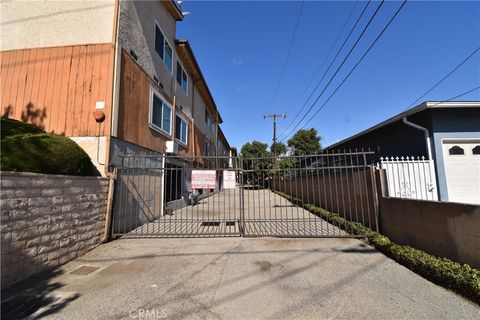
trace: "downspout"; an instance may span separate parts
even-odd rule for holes
[[[435,167],[434,169],[435,164],[433,161],[432,151],[431,146],[431,141],[429,131],[428,129],[412,122],[408,121],[406,116],[402,117],[402,122],[406,125],[422,131],[424,132],[428,156],[428,160],[430,161],[429,169],[430,173],[430,187],[432,187],[436,188],[437,196],[438,199],[440,199],[439,189],[437,185],[432,182],[435,181],[436,183],[435,172]]]
[[[191,141],[192,149],[193,160],[194,162],[198,159],[195,158],[196,154],[195,135],[195,97],[194,99],[195,91],[195,85],[196,81],[195,81],[192,76],[192,101],[191,105],[192,125],[192,133],[190,143]]]
[[[115,22],[113,28],[112,41],[114,45],[114,61],[111,106],[111,111],[110,118],[111,120],[110,135],[107,139],[106,144],[106,154],[104,166],[104,171],[105,175],[109,180],[109,185],[108,190],[104,232],[100,242],[103,243],[107,242],[110,238],[113,204],[115,181],[117,178],[117,170],[115,167],[112,174],[108,169],[110,161],[110,154],[111,136],[117,136],[118,117],[120,78],[121,66],[119,41],[118,40],[118,33],[120,22],[120,0],[116,0],[115,3]],[[98,156],[98,148],[97,150],[97,158]]]
[[[107,205],[105,219],[105,224],[104,233],[101,239],[100,243],[106,243],[109,239],[111,221],[113,205],[113,200],[115,183],[114,183],[117,177],[117,170],[118,169],[114,168],[113,173],[108,170],[108,161],[110,154],[110,142],[112,140],[108,137],[105,145],[106,147],[106,154],[104,163],[100,163],[99,158],[99,137],[97,137],[97,162],[102,165],[103,165],[104,169],[104,174],[109,180],[108,192],[107,199]]]
[[[105,172],[109,180],[108,194],[107,199],[107,207],[106,212],[104,233],[102,239],[101,238],[101,243],[103,243],[107,242],[110,238],[111,224],[113,207],[114,191],[116,177],[117,173],[117,169],[115,167],[113,173],[108,172],[108,169],[105,169]],[[106,165],[105,168],[107,167]]]
[[[428,158],[429,160],[433,160],[431,146],[431,141],[428,129],[412,122],[408,121],[406,116],[405,115],[402,119],[402,122],[408,126],[412,127],[419,130],[423,131],[425,135],[425,139],[427,148]]]

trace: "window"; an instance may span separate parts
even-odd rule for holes
[[[449,155],[464,155],[464,149],[460,148],[462,147],[456,146],[454,146],[449,149]]]
[[[186,121],[182,118],[180,116],[176,115],[175,126],[175,138],[185,145],[187,145],[188,131],[188,125]]]
[[[215,124],[207,110],[205,108],[205,120],[208,126],[212,132],[213,134],[215,131]]]
[[[160,30],[160,29],[157,24],[156,26],[155,33],[155,50],[161,58],[163,61],[164,57],[164,48],[165,38]]]
[[[176,79],[185,93],[188,94],[188,77],[182,66],[178,60],[177,59],[177,64]]]
[[[152,94],[151,101],[150,120],[150,124],[154,129],[162,131],[170,135],[171,133],[171,116],[172,110],[170,106],[162,99],[158,93],[151,89]]]
[[[173,52],[171,47],[169,46],[168,42],[165,41],[165,56],[164,61],[170,71],[172,71]]]
[[[167,67],[171,72],[173,69],[173,52],[172,48],[169,44],[159,26],[156,23],[155,30],[155,50]]]
[[[210,126],[211,132],[214,133],[215,131],[215,123],[212,121],[211,120]]]
[[[475,155],[480,155],[480,145],[475,146],[472,150],[472,154]]]
[[[205,156],[209,156],[210,150],[210,145],[208,141],[206,140],[205,139],[204,148],[204,154]]]

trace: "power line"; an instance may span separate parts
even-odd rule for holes
[[[430,107],[434,106],[448,102],[449,102],[456,99],[466,95],[472,92],[480,89],[480,86],[478,86],[465,92],[459,94],[453,97],[446,100],[444,100],[430,106]]]
[[[293,34],[290,42],[286,58],[284,62],[280,76],[280,77],[275,88],[274,93],[267,108],[267,113],[266,111],[267,114],[276,97],[281,83],[283,79],[284,73],[286,69],[293,45],[294,41],[295,40],[298,27],[303,9],[304,4],[304,0],[302,0],[299,12],[296,21]]]
[[[384,0],[380,3],[380,4],[376,9],[374,13],[370,18],[368,22],[350,50],[342,62],[323,89],[322,91],[301,119],[297,123],[287,136],[282,139],[283,142],[301,123],[310,112],[331,83],[344,64],[359,42],[362,38],[366,31],[377,14],[384,3]]]
[[[405,0],[395,13],[390,19],[381,32],[372,43],[367,50],[343,80],[332,93],[328,98],[321,106],[309,119],[300,129],[304,128],[310,121],[314,119],[316,115],[320,112],[329,101],[342,86],[350,76],[353,72],[363,60],[384,33],[406,4],[408,0]],[[319,95],[314,103],[315,104],[320,97]]]
[[[276,131],[277,122],[277,118],[282,119],[286,119],[286,114],[272,114],[268,115],[263,115],[264,119],[273,118],[273,137],[272,142],[273,140],[272,146],[276,146],[277,142]],[[274,156],[276,152],[274,150]]]
[[[418,98],[407,107],[402,111],[404,111],[410,108],[414,105],[420,100],[433,90],[451,75],[455,72],[465,63],[480,50],[480,47],[476,47],[478,48],[475,50],[459,64],[439,81],[427,91]]]
[[[301,108],[286,128],[282,132],[279,137],[288,131],[288,130],[298,117],[301,113],[316,90],[328,72],[333,63],[336,59],[341,51],[353,32],[364,13],[371,1],[369,0],[355,23],[354,24],[346,38],[329,66],[315,88],[314,89]],[[359,2],[357,1],[350,12],[349,15],[340,31],[337,36],[335,41],[330,48],[328,53],[305,88],[297,102],[295,104],[299,102],[301,97],[303,96],[313,81],[317,76],[323,67],[328,58],[333,50],[345,28],[352,17],[353,13]]]

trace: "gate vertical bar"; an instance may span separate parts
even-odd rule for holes
[[[245,229],[246,227],[245,222],[244,201],[244,181],[243,162],[243,158],[239,158],[239,176],[240,184],[239,182],[240,188],[239,193],[240,215],[240,219],[239,224],[241,225],[240,232],[241,236],[245,236]]]

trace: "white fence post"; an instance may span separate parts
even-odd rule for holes
[[[390,197],[405,198],[424,200],[438,201],[437,186],[433,160],[427,160],[423,157],[415,159],[415,157],[405,157],[381,157],[379,167],[385,169],[387,178],[388,192]]]

